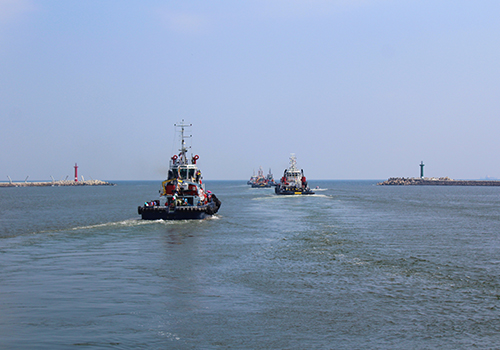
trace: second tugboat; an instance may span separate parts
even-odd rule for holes
[[[290,158],[290,164],[289,168],[284,170],[284,174],[280,181],[280,183],[276,185],[275,189],[275,193],[281,195],[300,195],[315,194],[308,186],[306,179],[304,175],[303,170],[299,170],[296,165],[296,158],[293,153]]]
[[[206,191],[202,179],[201,172],[197,167],[196,163],[200,156],[195,155],[188,159],[185,138],[191,136],[184,136],[184,128],[192,126],[192,124],[184,124],[184,119],[181,124],[175,126],[181,128],[181,144],[180,153],[171,157],[168,178],[162,182],[162,187],[160,191],[160,197],[165,197],[165,201],[162,206],[159,200],[154,200],[146,203],[142,206],[138,206],[138,212],[144,220],[176,220],[203,219],[214,214],[219,210],[221,203],[219,199],[210,191]]]

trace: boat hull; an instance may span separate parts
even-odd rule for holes
[[[269,188],[272,186],[269,184],[251,184],[251,187],[254,188]]]
[[[314,194],[314,192],[307,188],[308,189],[296,188],[284,188],[276,185],[275,189],[275,193],[279,195],[309,195]]]
[[[138,206],[138,212],[143,220],[201,220],[211,216],[217,212],[219,208],[216,203],[210,203],[203,206],[181,206],[177,207],[159,206]]]

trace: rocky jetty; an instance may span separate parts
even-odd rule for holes
[[[4,182],[0,183],[0,187],[34,187],[55,186],[112,186],[116,184],[100,180],[71,181],[67,180],[61,180],[59,181],[35,182]]]
[[[455,180],[448,177],[434,178],[408,178],[394,177],[382,182],[381,182],[376,185],[401,185],[405,186],[412,185],[423,185],[454,186],[500,186],[500,181],[490,180]]]

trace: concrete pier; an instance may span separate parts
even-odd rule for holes
[[[490,180],[455,180],[448,177],[434,178],[408,178],[394,177],[382,182],[381,182],[376,185],[401,185],[405,186],[412,185],[424,185],[447,186],[500,186],[500,181]]]
[[[35,182],[0,182],[0,187],[35,187],[58,186],[111,186],[116,185],[105,181],[97,180],[76,181],[64,180],[59,181]]]

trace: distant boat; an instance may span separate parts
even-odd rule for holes
[[[279,184],[275,188],[275,193],[279,195],[300,195],[315,194],[309,187],[306,180],[303,170],[299,170],[297,167],[296,157],[293,153],[290,158],[290,164],[289,168],[285,169],[282,177]]]
[[[221,205],[220,200],[210,191],[206,190],[202,180],[201,172],[198,168],[196,163],[200,156],[195,155],[190,158],[187,155],[187,149],[185,143],[184,128],[192,125],[186,125],[183,120],[181,124],[175,126],[181,128],[181,144],[180,153],[171,157],[167,180],[162,182],[162,187],[160,191],[160,197],[165,197],[163,205],[159,199],[146,202],[141,206],[138,207],[138,212],[144,220],[178,220],[203,219],[217,213]]]
[[[278,185],[277,184],[274,179],[273,175],[271,171],[271,169],[269,169],[269,173],[267,174],[266,179],[269,185],[274,186]]]
[[[264,177],[264,174],[261,166],[259,168],[257,176],[252,176],[250,184],[252,188],[267,188],[272,186],[269,182],[267,177]]]
[[[258,173],[259,174],[255,175],[255,172],[247,183],[249,186],[250,184],[252,188],[268,188],[276,185],[275,181],[274,180],[272,172],[271,174],[271,169],[269,169],[269,172],[265,177],[263,172],[262,167],[259,167]]]
[[[252,184],[255,180],[256,179],[255,170],[253,174],[247,182],[248,185],[252,185]]]

